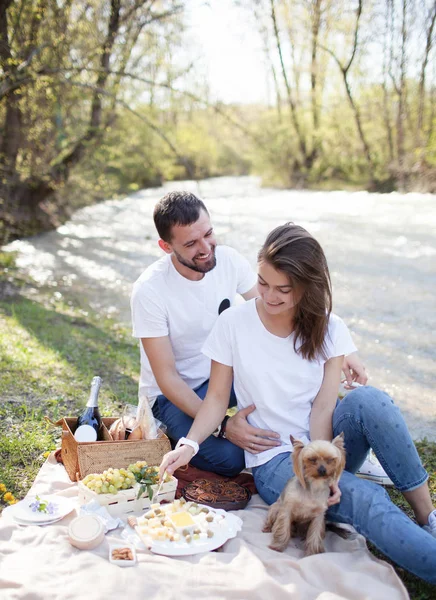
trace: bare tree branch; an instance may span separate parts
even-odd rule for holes
[[[373,160],[371,154],[370,148],[363,130],[362,120],[359,109],[354,100],[348,78],[348,73],[356,54],[358,43],[358,34],[360,18],[362,13],[362,0],[359,0],[356,15],[356,19],[353,38],[353,46],[351,56],[347,64],[344,65],[332,50],[320,44],[319,47],[328,53],[335,61],[341,72],[348,99],[353,112],[356,124],[362,144],[364,148],[365,156],[369,166],[373,168]]]
[[[91,84],[65,80],[61,83],[68,85],[84,88],[92,90],[96,94],[112,98],[117,104],[123,107],[142,121],[160,137],[162,138],[174,154],[185,167],[190,177],[194,178],[191,166],[185,157],[179,153],[176,147],[166,135],[153,121],[134,109],[128,104],[103,88],[98,88]],[[62,157],[55,161],[50,176],[56,178],[58,166],[68,164],[69,157],[73,154],[76,147],[84,144],[90,141],[89,137],[85,134],[75,145],[74,149],[69,153],[67,157]]]
[[[286,68],[284,62],[278,27],[276,16],[274,0],[270,0],[271,15],[274,31],[277,49],[279,56],[282,72],[282,76],[285,84],[287,95],[288,104],[290,108],[292,122],[296,131],[299,145],[303,160],[305,160],[307,155],[306,148],[306,144],[303,136],[298,118],[296,106],[294,101],[290,84],[287,75]]]
[[[418,101],[418,115],[416,136],[418,141],[423,126],[424,112],[425,81],[426,77],[426,71],[429,57],[433,43],[433,33],[436,20],[436,0],[430,10],[427,21],[429,23],[426,38],[426,46],[422,63],[419,82]]]

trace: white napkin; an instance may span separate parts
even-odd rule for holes
[[[100,505],[96,500],[93,500],[80,507],[80,514],[83,515],[92,514],[98,516],[102,522],[105,529],[105,533],[113,529],[120,527],[125,527],[125,523],[119,518],[112,517],[106,508]]]

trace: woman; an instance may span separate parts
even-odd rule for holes
[[[346,470],[331,498],[327,515],[329,520],[350,524],[396,563],[432,583],[436,583],[436,511],[432,504],[427,483],[428,476],[422,465],[402,416],[387,393],[371,394],[366,386],[356,389],[339,402],[337,396],[343,357],[355,349],[348,330],[342,320],[331,312],[331,283],[325,256],[318,242],[304,228],[288,223],[273,230],[258,254],[258,281],[259,297],[225,311],[219,318],[202,350],[212,361],[211,376],[207,395],[186,438],[180,440],[175,450],[165,455],[160,472],[171,472],[190,461],[201,442],[222,422],[233,380],[239,408],[255,404],[256,410],[248,417],[252,425],[280,433],[281,446],[264,451],[260,444],[253,444],[252,453],[246,453],[247,466],[251,467],[258,492],[269,505],[276,501],[291,473],[289,434],[304,441],[311,439],[330,439],[344,431],[347,456]],[[383,488],[353,475],[364,461],[369,447],[373,449],[385,470],[413,509],[418,526],[392,503]]]

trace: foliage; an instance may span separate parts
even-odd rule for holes
[[[333,0],[234,0],[250,14],[262,39],[274,101],[267,106],[240,106],[209,102],[207,82],[193,59],[202,49],[192,48],[184,29],[185,2],[174,0],[91,0],[85,4],[77,0],[4,0],[0,10],[0,243],[58,225],[77,207],[145,187],[161,185],[163,181],[255,173],[262,176],[264,183],[284,187],[364,187],[374,190],[436,190],[436,103],[434,62],[435,58],[436,6],[432,0],[423,0],[415,11],[416,0],[376,2]]]
[[[275,105],[264,111],[260,119],[252,123],[267,150],[254,152],[254,168],[270,182],[286,186],[317,185],[331,179],[354,183],[374,189],[435,190],[434,147],[434,119],[436,104],[434,71],[430,67],[435,58],[436,5],[430,0],[421,3],[419,11],[414,11],[415,1],[378,2],[318,0],[311,2],[296,2],[292,0],[256,0],[252,2],[239,0],[249,13],[254,13],[264,44],[266,62],[270,65],[271,81],[276,97]]]
[[[167,66],[162,60],[162,52],[178,45],[182,28],[180,19],[181,5],[175,0],[162,0],[158,3],[148,0],[92,0],[84,4],[77,0],[38,0],[34,2],[6,0],[0,4],[0,158],[2,169],[0,184],[0,222],[3,226],[0,236],[6,239],[6,234],[28,234],[65,216],[69,212],[62,207],[62,192],[73,168],[83,163],[92,152],[103,144],[106,132],[116,119],[119,106],[124,106],[134,90],[133,86],[126,90],[123,78],[150,71],[154,74],[145,87],[149,91],[161,77],[169,77]],[[159,129],[149,121],[149,127],[159,134]]]
[[[36,288],[33,281],[25,281],[9,267],[7,284],[15,291],[0,300],[0,399],[0,479],[15,497],[21,498],[28,490],[48,451],[60,446],[60,429],[50,424],[65,416],[78,415],[86,403],[92,378],[97,372],[103,379],[103,385],[99,395],[102,415],[120,414],[124,404],[136,398],[137,390],[139,355],[137,346],[128,331],[102,315],[90,314],[72,301],[64,301],[51,289]],[[0,279],[0,289],[5,282]]]

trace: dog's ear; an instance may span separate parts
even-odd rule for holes
[[[292,454],[293,467],[294,473],[303,488],[306,489],[306,483],[304,477],[304,471],[302,458],[301,453],[304,448],[304,444],[299,440],[297,440],[290,436],[294,447],[294,450]]]
[[[299,447],[303,448],[304,446],[303,442],[293,437],[291,433],[290,435],[290,440],[294,447],[295,448]]]
[[[340,434],[333,439],[332,444],[338,448],[341,452],[343,452],[345,448],[344,441],[344,434],[342,431]]]
[[[337,466],[335,473],[335,480],[339,480],[343,470],[344,470],[346,461],[346,457],[344,441],[344,433],[342,432],[332,440],[332,444],[339,450],[340,454],[340,460]]]

